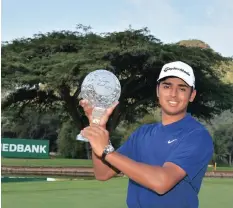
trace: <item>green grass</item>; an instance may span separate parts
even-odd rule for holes
[[[230,166],[226,167],[219,167],[217,166],[216,170],[219,171],[233,171],[233,166],[229,167]],[[214,169],[212,167],[208,167],[208,171],[213,171]]]
[[[199,196],[200,202],[200,208],[221,208],[219,207],[228,208],[232,208],[233,203],[233,199],[232,195],[233,191],[233,179],[226,179],[222,178],[218,179],[210,178],[205,178],[203,182],[201,191],[200,192],[200,198]]]
[[[54,167],[73,167],[77,166],[88,167],[92,167],[92,161],[90,160],[72,159],[63,159],[59,158],[55,159],[24,159],[6,158],[2,158],[1,163],[2,165],[7,166],[20,166],[43,167],[47,166]]]
[[[125,199],[127,180],[125,179],[113,179],[105,183],[94,180],[78,181],[42,182],[13,183],[6,183],[2,184],[2,207],[7,208],[13,208],[17,203],[17,208],[40,208],[44,207],[55,208],[65,208],[63,207],[72,208],[94,208],[92,207],[99,208],[109,207],[114,208],[121,208],[125,207]]]
[[[64,159],[60,158],[52,159],[27,159],[9,158],[2,158],[2,162],[1,160],[2,165],[7,166],[29,166],[34,167],[38,166],[42,167],[46,166],[55,167],[73,167],[77,166],[88,167],[92,167],[92,161],[83,159],[84,160],[78,159]],[[217,170],[229,170],[233,171],[233,166],[231,167],[217,167]],[[208,171],[212,171],[213,169],[214,168],[210,167],[209,166]]]
[[[115,178],[106,182],[101,182],[94,180],[60,181],[56,182],[32,182],[10,183],[2,183],[2,207],[7,208],[17,207],[18,208],[39,208],[43,207],[56,208],[65,208],[63,207],[72,208],[103,208],[107,207],[116,208],[126,208],[125,197],[126,199],[127,178]],[[222,179],[204,178],[203,185],[200,194],[200,208],[217,208],[221,207],[228,208],[232,208],[233,200],[232,194],[233,192],[233,179]]]

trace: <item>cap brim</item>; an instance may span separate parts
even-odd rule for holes
[[[162,77],[158,79],[157,78],[157,82],[163,81],[164,80],[168,78],[178,78],[182,80],[189,86],[195,88],[195,86],[191,85],[188,83],[186,83],[188,82],[178,76],[164,76],[166,77]]]

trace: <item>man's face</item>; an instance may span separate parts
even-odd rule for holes
[[[159,86],[157,88],[157,93],[161,107],[164,112],[169,115],[177,115],[186,112],[188,104],[188,103],[193,101],[195,97],[196,93],[196,89],[192,91],[192,88],[185,82],[181,79],[179,78],[175,78],[171,77],[173,78],[168,78],[160,82]]]

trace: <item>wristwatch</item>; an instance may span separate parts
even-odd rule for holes
[[[106,155],[108,155],[110,153],[114,152],[115,150],[111,143],[105,147],[101,157],[101,158],[104,162]]]

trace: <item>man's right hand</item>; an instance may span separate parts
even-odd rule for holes
[[[86,116],[87,116],[87,117],[89,121],[90,126],[92,122],[92,114],[93,108],[89,105],[87,100],[82,100],[78,103],[82,106]],[[100,121],[99,125],[105,128],[106,128],[106,125],[110,116],[119,102],[116,103],[111,107],[107,109],[106,110],[105,114],[103,116]]]

